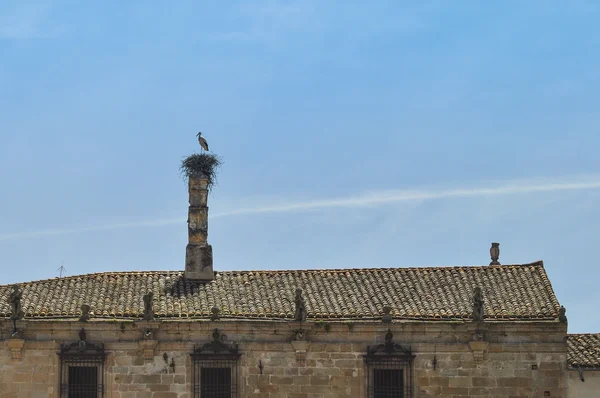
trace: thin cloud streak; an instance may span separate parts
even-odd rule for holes
[[[35,231],[1,234],[0,241],[24,238],[34,238],[38,237],[62,235],[74,234],[98,231],[103,231],[134,228],[145,227],[150,227],[171,225],[183,222],[181,218],[176,219],[173,218],[169,219],[162,219],[156,220],[125,223],[119,223],[86,227],[58,229],[50,229]]]
[[[433,191],[413,191],[409,190],[399,191],[385,191],[354,197],[334,199],[309,201],[262,207],[245,208],[214,214],[213,218],[250,214],[288,212],[312,210],[330,208],[345,208],[374,206],[405,202],[451,198],[486,197],[492,196],[522,194],[528,193],[600,189],[600,181],[587,181],[589,182],[544,184],[527,186],[519,185],[507,185],[496,188],[478,188],[456,189]]]
[[[246,215],[310,211],[334,208],[374,207],[405,202],[457,198],[490,197],[533,193],[571,191],[591,190],[600,188],[600,180],[591,180],[589,181],[528,184],[530,185],[510,183],[494,188],[481,187],[477,188],[464,188],[440,190],[414,190],[384,191],[369,193],[362,195],[343,198],[315,200],[288,203],[284,204],[248,207],[214,214],[210,216],[211,219]],[[97,231],[163,226],[183,223],[183,218],[169,218],[167,219],[149,220],[143,221],[64,229],[49,229],[36,231],[0,234],[0,241],[18,239],[83,233]]]

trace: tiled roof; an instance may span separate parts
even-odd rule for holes
[[[600,333],[595,334],[569,334],[567,337],[567,361],[569,366],[576,368],[580,366],[586,368],[600,368]]]
[[[485,318],[511,320],[555,320],[558,315],[559,305],[545,271],[542,262],[522,265],[366,269],[258,271],[239,271],[217,272],[214,280],[206,283],[184,279],[183,272],[110,272],[58,278],[20,284],[22,292],[22,307],[26,317],[77,317],[82,304],[89,304],[94,317],[140,318],[143,313],[143,295],[150,291],[154,293],[154,312],[158,318],[196,318],[209,317],[213,306],[219,307],[221,318],[293,318],[295,289],[301,287],[309,318],[349,318],[366,320],[381,317],[383,305],[391,305],[393,318],[430,320],[471,319],[473,289],[477,286],[481,287],[485,302]],[[11,289],[7,286],[0,286],[0,316],[9,316],[9,305],[7,299]]]

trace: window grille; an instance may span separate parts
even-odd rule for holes
[[[103,344],[91,344],[86,341],[85,329],[81,329],[79,334],[80,338],[79,342],[67,343],[62,344],[59,354],[60,358],[60,398],[104,398],[104,366],[105,354]]]
[[[412,398],[413,361],[414,357],[409,349],[405,349],[393,342],[393,335],[389,329],[385,337],[385,343],[380,345],[367,347],[367,355],[364,356],[367,367],[367,396],[370,398]]]
[[[193,363],[193,398],[238,398],[238,365],[240,356],[237,345],[225,343],[227,337],[221,334],[216,328],[213,333],[213,341],[205,344],[199,348],[195,348],[193,353],[191,354]]]

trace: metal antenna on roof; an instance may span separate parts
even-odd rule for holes
[[[62,277],[63,276],[63,272],[66,272],[66,268],[64,266],[64,260],[61,264],[61,266],[56,270],[59,271],[59,277]]]

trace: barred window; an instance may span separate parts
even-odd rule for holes
[[[203,398],[207,397],[214,398],[225,398],[238,397],[237,386],[237,359],[232,359],[225,357],[220,357],[206,358],[196,358],[194,361],[194,394],[194,398]]]
[[[226,336],[221,334],[216,328],[213,333],[213,341],[205,344],[199,348],[195,348],[192,354],[193,368],[193,398],[238,398],[238,365],[240,356],[237,345],[232,345],[225,343]]]
[[[367,355],[365,355],[365,360],[367,367],[367,396],[370,398],[412,398],[412,386],[413,370],[412,365],[414,357],[411,353],[410,349],[407,350],[392,342],[393,336],[389,329],[385,339],[385,343],[380,345],[367,348]]]
[[[86,341],[85,329],[81,329],[80,334],[80,341],[72,343],[62,344],[59,354],[60,358],[60,398],[100,398],[104,397],[104,368],[105,352],[102,344],[91,344]]]

